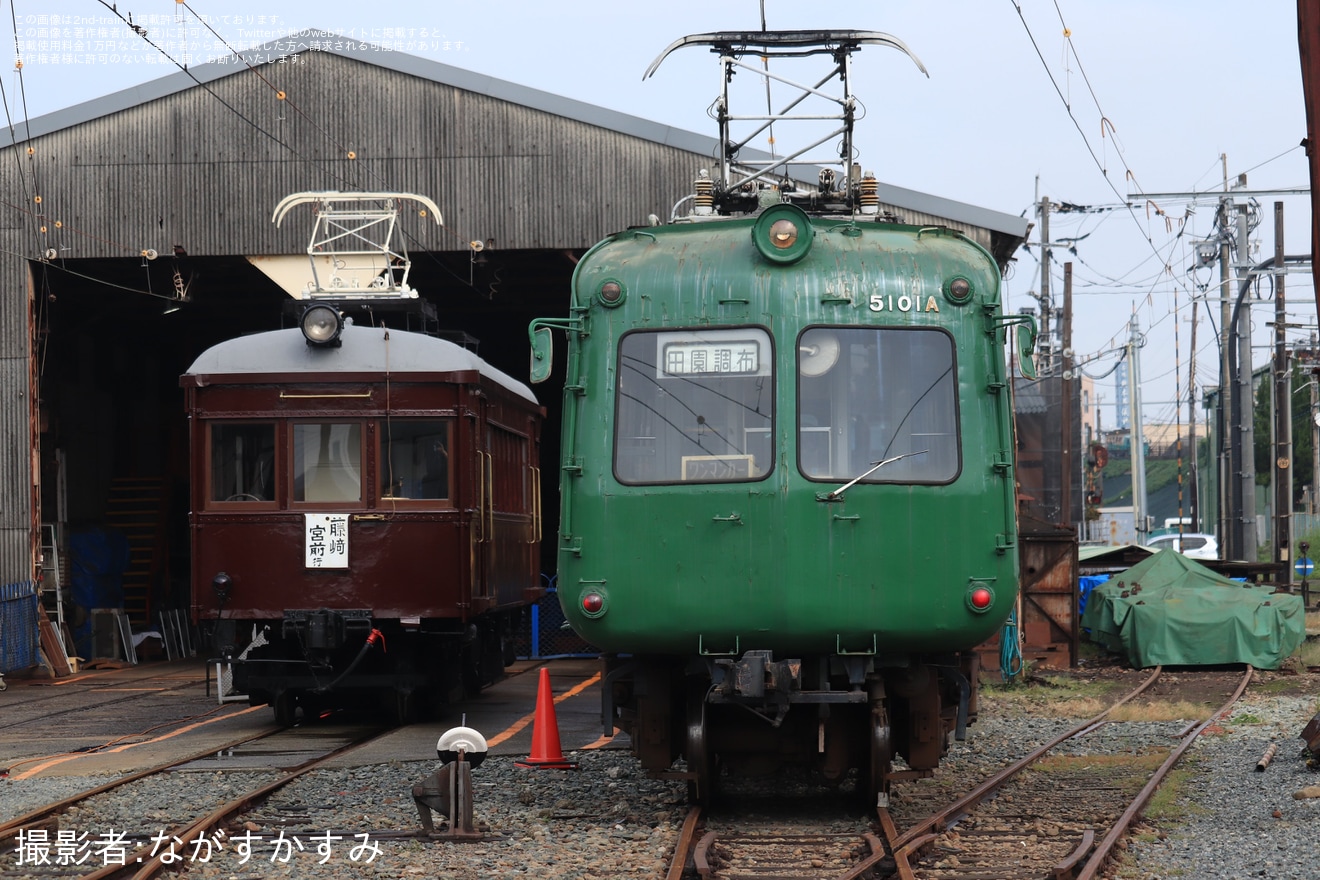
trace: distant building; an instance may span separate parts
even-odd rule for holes
[[[1181,438],[1183,456],[1190,456],[1190,426],[1186,424],[1160,424],[1144,423],[1142,427],[1145,453],[1148,457],[1169,458],[1178,455],[1178,443]],[[1102,433],[1101,441],[1108,447],[1111,454],[1126,458],[1130,453],[1130,428],[1120,428]],[[1197,433],[1204,435],[1203,429]]]

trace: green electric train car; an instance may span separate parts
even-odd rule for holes
[[[536,320],[531,327],[533,381],[546,378],[554,361],[552,328],[566,331],[558,571],[559,596],[571,627],[603,653],[605,729],[625,729],[645,769],[685,774],[695,799],[705,800],[724,771],[769,772],[785,762],[802,763],[884,802],[899,754],[909,774],[931,771],[976,712],[976,647],[1002,627],[1017,597],[1017,542],[1010,377],[1005,359],[1010,326],[1030,319],[1001,313],[999,266],[984,248],[951,229],[902,225],[874,213],[874,179],[862,177],[804,192],[776,186],[729,188],[701,174],[690,215],[668,224],[627,229],[595,245],[576,266],[569,316]],[[1029,353],[1035,326],[1025,323],[1020,346]]]

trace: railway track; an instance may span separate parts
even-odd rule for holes
[[[254,847],[263,843],[267,849],[287,847],[289,857],[308,848],[329,848],[332,841],[353,840],[353,833],[321,829],[319,844],[309,833],[297,841],[282,827],[299,816],[261,817],[261,823],[241,821],[245,813],[268,797],[336,757],[367,744],[392,729],[330,726],[318,731],[313,724],[311,732],[298,728],[267,728],[225,744],[124,777],[39,808],[0,825],[0,847],[8,856],[0,865],[0,877],[15,870],[25,878],[80,878],[84,880],[145,880],[167,867],[208,860],[223,850],[252,853]],[[217,771],[217,755],[241,756],[244,749],[259,749],[269,768],[243,771]],[[171,789],[169,814],[145,808],[162,785]],[[296,758],[283,767],[268,758],[283,752]],[[277,824],[274,834],[251,834]],[[189,818],[180,820],[178,815],[185,801]]]
[[[885,834],[895,861],[895,873],[902,880],[1006,880],[1043,878],[1087,880],[1096,876],[1164,778],[1205,727],[1229,710],[1245,690],[1253,671],[1249,666],[1237,687],[1222,706],[1172,735],[1166,730],[1122,738],[1120,747],[1093,745],[1114,707],[1136,697],[1159,679],[1159,668],[1137,689],[1105,712],[1059,735],[1014,764],[988,778],[969,793],[901,831]]]
[[[864,814],[843,812],[837,798],[826,801],[795,800],[758,810],[739,805],[723,808],[719,814],[704,815],[701,808],[693,807],[683,828],[667,879],[698,878],[705,880],[819,880],[823,878],[856,878],[867,876],[886,855],[884,842],[874,831],[874,820]]]
[[[1225,703],[1195,723],[1185,726],[1165,724],[1131,725],[1107,720],[1114,709],[1148,691],[1162,675],[1158,668],[1142,684],[1105,711],[1057,735],[1006,768],[990,775],[969,791],[951,800],[937,778],[908,783],[874,816],[841,813],[837,797],[832,803],[790,800],[779,812],[756,811],[739,804],[724,805],[719,816],[692,809],[683,828],[665,880],[863,880],[1066,880],[1092,880],[1110,859],[1112,852],[1173,766],[1206,726],[1229,710],[1246,688],[1254,671],[1249,667]],[[1121,723],[1126,733],[1105,745],[1097,741],[1106,725]]]

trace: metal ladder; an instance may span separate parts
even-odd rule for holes
[[[63,603],[63,593],[60,575],[59,534],[57,524],[42,523],[41,570],[42,574],[41,589],[43,610],[49,611],[47,595],[54,594],[55,634],[67,656],[70,646],[65,643],[65,621]]]

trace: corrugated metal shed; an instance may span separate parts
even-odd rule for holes
[[[267,222],[269,208],[289,192],[324,189],[389,189],[429,194],[440,202],[449,229],[483,233],[504,248],[582,247],[610,231],[643,221],[651,211],[663,217],[718,148],[715,139],[398,52],[361,47],[325,33],[306,32],[246,53],[254,63],[273,58],[294,59],[253,70],[235,63],[210,63],[16,126],[17,141],[35,153],[0,170],[9,192],[22,191],[13,169],[22,167],[29,191],[44,190],[43,214],[96,226],[97,239],[49,230],[40,241],[70,247],[65,257],[114,256],[181,243],[193,254],[301,252],[305,242],[292,231],[279,232]],[[910,222],[951,225],[1005,256],[995,240],[1025,237],[1028,220],[882,183],[882,208]],[[451,238],[437,243],[461,249],[467,239]],[[0,148],[12,142],[0,133]]]
[[[500,251],[578,253],[613,230],[644,222],[648,212],[665,217],[717,149],[715,139],[416,57],[341,40],[325,32],[305,32],[244,53],[249,64],[213,62],[33,120],[0,135],[0,184],[8,207],[0,221],[0,536],[0,583],[26,581],[34,575],[39,491],[37,376],[51,369],[42,352],[49,277],[118,296],[126,286],[111,270],[86,278],[86,265],[134,270],[148,248],[167,258],[177,248],[194,259],[247,254],[302,253],[306,247],[306,225],[270,223],[273,207],[290,192],[333,189],[390,190],[428,195],[440,205],[446,225],[437,227],[414,215],[400,218],[409,251],[465,255],[470,239],[491,240]],[[1022,218],[882,184],[882,208],[909,222],[951,225],[983,244],[1004,263],[1027,233],[1028,222]],[[147,371],[152,351],[136,348],[137,369]],[[98,399],[82,404],[89,412],[105,403]],[[139,459],[157,455],[145,442]],[[236,272],[225,280],[244,284]]]

